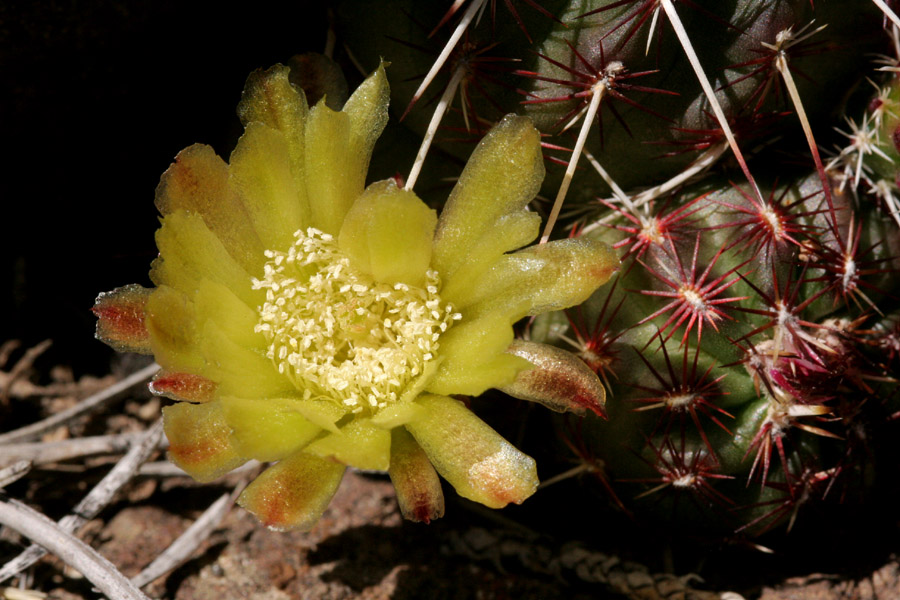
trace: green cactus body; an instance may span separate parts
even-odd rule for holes
[[[430,89],[406,111],[406,130],[422,135],[442,87],[458,72],[462,82],[434,142],[445,156],[463,156],[490,124],[508,111],[530,116],[543,133],[548,170],[542,193],[552,199],[583,125],[585,157],[576,168],[556,230],[605,241],[618,249],[624,265],[616,281],[573,310],[547,314],[529,323],[525,336],[573,351],[600,376],[608,390],[608,421],[588,414],[572,439],[571,416],[559,418],[552,433],[568,442],[557,446],[564,459],[595,460],[617,504],[639,511],[641,506],[667,507],[688,521],[699,513],[712,528],[759,532],[793,520],[798,508],[872,481],[883,436],[895,435],[899,400],[895,378],[900,352],[898,321],[900,113],[896,55],[872,63],[872,52],[891,53],[880,8],[869,2],[768,2],[558,1],[486,3],[481,19],[474,18]],[[446,6],[414,2],[385,2],[378,27],[353,18],[361,3],[347,0],[337,10],[355,56],[391,59],[396,107],[406,107],[442,45],[472,3],[464,4],[439,27]],[[741,151],[735,154],[676,33],[674,16],[682,25]],[[430,157],[419,189],[434,185],[444,162]],[[586,114],[595,109],[597,116],[585,125]]]

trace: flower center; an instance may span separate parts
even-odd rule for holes
[[[462,316],[440,300],[438,272],[427,271],[425,289],[399,283],[391,284],[379,283],[354,268],[331,235],[310,228],[295,233],[296,242],[285,252],[267,250],[263,279],[253,281],[254,289],[266,289],[266,302],[259,308],[260,318],[254,330],[264,334],[269,345],[267,354],[281,373],[288,377],[306,398],[327,398],[340,403],[350,411],[372,413],[421,390],[421,377],[435,358],[440,335]]]

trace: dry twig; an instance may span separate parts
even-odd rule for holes
[[[26,460],[36,464],[52,463],[79,457],[102,454],[115,454],[125,452],[145,435],[141,433],[126,433],[100,436],[83,437],[57,441],[16,444],[10,444],[2,447],[2,457],[0,457],[0,465],[5,466],[17,461]]]
[[[16,442],[21,442],[34,439],[43,433],[51,430],[83,414],[100,406],[107,401],[119,394],[151,377],[159,370],[159,366],[153,363],[105,389],[88,397],[71,408],[51,416],[43,420],[0,435],[0,445]]]
[[[134,444],[130,451],[110,471],[74,508],[71,514],[60,520],[58,526],[67,533],[74,532],[89,520],[93,518],[106,506],[111,502],[117,492],[134,477],[140,467],[158,447],[162,438],[162,424],[161,419],[143,435],[140,443]],[[34,544],[0,568],[0,583],[21,572],[46,554],[46,549]]]
[[[46,517],[17,500],[0,495],[0,524],[21,533],[57,556],[65,563],[80,572],[103,593],[108,597],[118,600],[150,600],[106,559],[89,546]]]
[[[232,492],[224,494],[219,498],[180,536],[164,551],[137,575],[130,580],[137,587],[142,588],[153,581],[175,569],[189,559],[202,542],[206,540],[219,525],[231,509],[236,498],[248,482],[244,479]]]

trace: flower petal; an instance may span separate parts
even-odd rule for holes
[[[180,403],[163,408],[164,429],[169,442],[169,459],[199,482],[209,482],[240,466],[247,460],[236,452],[230,437],[231,431],[225,420],[221,405],[216,401],[204,404]]]
[[[515,340],[508,349],[510,353],[525,359],[534,365],[534,368],[520,372],[513,383],[499,387],[500,390],[516,398],[539,403],[556,412],[571,412],[581,416],[589,409],[599,416],[605,417],[604,409],[606,398],[605,390],[596,373],[589,368],[584,362],[570,352],[549,345],[519,340]]]
[[[279,374],[271,360],[257,351],[240,345],[231,340],[216,324],[208,321],[203,326],[197,338],[198,349],[207,360],[201,374],[217,382],[219,387],[219,393],[229,395],[244,395],[250,397],[266,397],[281,396],[290,391],[296,391],[292,383],[285,377]]]
[[[321,432],[321,428],[304,418],[296,409],[296,401],[289,398],[240,398],[233,396],[221,396],[220,401],[224,417],[232,430],[232,441],[235,448],[240,455],[265,462],[279,460],[296,452],[304,447]]]
[[[283,460],[266,470],[245,489],[237,500],[238,504],[252,513],[269,528],[279,531],[292,529],[309,530],[315,525],[337,490],[345,470],[345,465],[301,451]]]
[[[229,182],[228,166],[209,146],[196,144],[181,151],[176,157],[175,161],[163,175],[156,190],[156,206],[164,217],[178,211],[185,211],[197,214],[211,231],[222,243],[230,256],[246,269],[258,263],[261,252],[265,249],[250,224],[247,211]]]
[[[160,257],[154,261],[150,276],[156,285],[168,285],[192,296],[199,280],[208,279],[227,286],[246,304],[253,307],[261,305],[266,295],[260,290],[253,290],[250,285],[251,276],[230,254],[222,242],[206,225],[199,215],[180,210],[162,218],[162,225],[155,235]]]
[[[437,219],[435,211],[429,208],[412,192],[399,189],[392,179],[371,184],[352,206],[343,223],[339,237],[340,247],[350,258],[355,266],[373,277],[377,281],[387,283],[402,282],[412,286],[423,287],[425,283],[425,274],[431,262],[432,240]]]
[[[351,140],[352,144],[349,149],[352,153],[365,158],[363,165],[363,171],[367,171],[369,158],[375,144],[388,121],[388,107],[390,99],[390,91],[385,71],[385,66],[382,62],[377,69],[356,89],[344,105],[342,111],[350,117],[352,135]]]
[[[502,317],[498,318],[493,314],[486,317],[468,321],[464,320],[450,328],[440,339],[439,354],[441,361],[435,374],[425,387],[429,392],[448,395],[453,394],[478,395],[489,389],[511,383],[520,370],[533,368],[528,361],[505,352],[514,337],[511,321]]]
[[[352,421],[335,433],[331,433],[315,441],[308,446],[306,451],[323,457],[331,457],[340,462],[360,469],[384,471],[388,469],[390,461],[390,431],[373,426],[368,419],[357,419]]]
[[[217,384],[207,378],[190,373],[161,370],[154,377],[149,385],[151,393],[178,401],[183,401],[195,403],[205,403],[214,399]]]
[[[254,122],[262,123],[271,128],[281,132],[284,136],[289,148],[293,173],[302,179],[304,173],[305,137],[305,127],[309,109],[304,94],[289,81],[290,69],[282,65],[277,65],[265,70],[257,70],[248,77],[237,112],[245,127]]]
[[[520,212],[537,194],[544,176],[543,158],[541,153],[539,133],[528,118],[508,115],[485,136],[472,155],[451,194],[441,214],[435,236],[433,265],[447,281],[453,277],[457,270],[467,264],[470,251],[479,245],[483,236],[494,236],[494,229],[503,217]],[[521,237],[510,236],[508,247],[502,248],[501,253],[522,246]]]
[[[354,201],[363,191],[368,166],[374,144],[387,122],[389,91],[382,65],[350,97],[341,112],[335,112],[320,101],[310,112],[306,130],[306,177],[308,197],[316,200],[310,204],[313,226],[332,235],[338,234],[345,215]]]
[[[197,330],[193,304],[186,294],[166,285],[161,285],[153,291],[147,302],[145,323],[150,334],[150,341],[155,359],[164,369],[178,372],[201,373],[205,365],[205,360],[195,345]]]
[[[209,317],[213,312],[201,314],[186,294],[164,285],[157,288],[148,300],[146,320],[155,357],[165,369],[198,374],[217,383],[219,392],[226,395],[238,395],[258,397],[279,396],[295,389],[288,379],[278,373],[272,362],[260,350],[242,345],[234,340],[229,334],[235,335],[226,324],[221,325]],[[235,334],[238,338],[255,335],[249,332]]]
[[[96,326],[96,337],[120,352],[135,352],[145,354],[151,354],[150,338],[145,323],[145,307],[152,290],[136,284],[130,284],[99,295],[91,311],[98,319]]]
[[[396,427],[403,425],[409,421],[423,410],[415,401],[399,401],[379,410],[371,419],[371,423],[375,426],[379,428],[391,430]]]
[[[501,508],[511,502],[519,504],[535,492],[539,483],[534,460],[516,449],[457,400],[444,396],[425,394],[418,401],[426,409],[420,416],[406,425],[407,430],[413,435],[439,473],[463,496],[492,508]]]
[[[503,216],[497,221],[491,235],[482,236],[470,250],[463,265],[456,269],[452,276],[444,279],[441,294],[442,298],[456,306],[479,285],[480,280],[489,269],[497,263],[506,252],[521,248],[536,238],[539,232],[541,219],[537,213],[523,211]]]
[[[603,243],[586,239],[566,239],[530,247],[502,257],[485,275],[466,297],[458,299],[455,308],[463,313],[464,319],[496,311],[515,321],[525,316],[566,308],[583,302],[618,269],[620,262],[612,248]]]
[[[263,335],[253,331],[259,319],[257,311],[249,307],[236,296],[228,287],[204,278],[196,283],[196,289],[192,297],[197,324],[203,324],[210,320],[232,341],[238,345],[264,352],[268,346]]]
[[[248,123],[229,160],[232,181],[246,207],[249,218],[265,249],[285,249],[291,246],[294,240],[293,233],[310,224],[310,210],[306,195],[306,189],[302,176],[294,171],[288,142],[284,133],[258,122]],[[265,259],[262,252],[257,255],[260,266]]]
[[[391,431],[391,452],[389,474],[395,490],[401,513],[408,520],[427,523],[444,515],[445,504],[441,486],[437,473],[425,453],[412,436],[402,426]]]

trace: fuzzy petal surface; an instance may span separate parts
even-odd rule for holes
[[[238,498],[237,503],[252,513],[264,524],[271,529],[281,531],[296,529],[309,530],[315,525],[337,490],[346,467],[342,464],[301,451],[279,462],[265,471],[250,484]]]
[[[169,442],[169,459],[199,482],[210,482],[245,463],[247,458],[237,452],[231,441],[231,430],[226,421],[221,405],[217,401],[204,404],[179,403],[163,409],[164,429]]]
[[[180,152],[176,157],[175,161],[163,175],[156,191],[156,206],[164,217],[179,211],[198,215],[207,227],[216,237],[231,257],[245,268],[250,268],[258,262],[260,253],[265,249],[250,224],[248,212],[230,183],[228,166],[208,145],[196,144]]]
[[[538,132],[527,118],[508,115],[487,134],[473,153],[442,211],[435,236],[433,265],[448,280],[467,263],[470,250],[480,244],[483,237],[493,235],[495,226],[506,216],[520,212],[536,196],[544,176],[544,170]],[[521,237],[510,237],[505,252],[521,245]]]
[[[373,146],[387,122],[389,93],[383,67],[379,67],[352,95],[341,112],[334,111],[321,101],[310,111],[305,133],[306,147],[306,176],[308,197],[316,200],[311,203],[312,226],[332,235],[338,235],[344,217],[357,197],[362,193]]]
[[[506,351],[530,362],[535,368],[520,371],[513,383],[497,388],[518,399],[539,403],[556,412],[571,412],[582,417],[587,409],[599,416],[605,416],[606,391],[596,373],[592,370],[580,359],[571,353],[550,345],[520,340],[515,340]]]
[[[207,226],[199,215],[180,210],[163,218],[161,228],[157,231],[156,240],[161,256],[153,263],[151,278],[156,285],[168,285],[191,295],[195,291],[200,280],[208,279],[226,286],[249,306],[257,306],[262,300],[265,294],[250,287],[251,276],[231,255],[221,240]]]
[[[532,368],[528,361],[505,352],[514,337],[511,320],[490,315],[483,318],[461,322],[449,330],[441,339],[441,361],[436,373],[426,386],[428,392],[447,395],[454,394],[479,395],[488,389],[511,383],[520,370]]]
[[[284,133],[259,122],[250,122],[230,158],[230,175],[233,186],[240,193],[253,228],[261,241],[264,249],[289,247],[293,240],[293,233],[310,222],[310,211],[303,180],[294,170],[301,168],[293,165],[289,141]],[[260,267],[264,258],[261,252],[256,255]],[[255,274],[261,269],[254,269]]]
[[[427,207],[414,193],[398,188],[392,179],[373,184],[358,198],[346,216],[338,239],[340,245],[357,267],[378,281],[389,283],[400,282],[419,287],[425,284],[425,273],[431,262],[432,239],[437,220],[435,211]]]
[[[225,420],[232,429],[232,441],[237,452],[244,456],[267,462],[279,460],[300,450],[321,432],[321,428],[309,421],[300,414],[295,405],[295,400],[288,398],[241,398],[233,396],[222,396],[220,400]]]
[[[461,402],[445,396],[424,395],[419,401],[426,410],[418,417],[405,426],[424,451],[438,472],[464,497],[493,508],[501,508],[509,503],[519,504],[535,492],[539,483],[534,460],[514,447],[465,407]]]
[[[352,421],[337,432],[329,434],[315,441],[307,448],[308,452],[324,457],[331,457],[340,462],[360,469],[386,471],[390,462],[390,456],[391,436],[389,431],[375,426],[365,419],[357,419]]]
[[[152,353],[149,334],[145,322],[145,308],[152,290],[133,283],[99,295],[96,300],[92,311],[98,319],[96,327],[96,337],[120,352],[134,352],[144,354]]]
[[[148,387],[152,394],[178,401],[185,401],[195,403],[205,403],[214,399],[217,386],[216,383],[204,377],[190,373],[168,371],[163,369],[156,374]]]
[[[401,513],[408,520],[427,523],[443,516],[445,507],[444,497],[438,475],[425,453],[412,436],[402,426],[391,431],[391,452],[389,474],[396,493]]]
[[[468,294],[458,299],[456,307],[468,316],[498,312],[508,315],[514,320],[530,315],[566,308],[583,302],[618,269],[620,262],[614,251],[606,244],[585,239],[566,239],[530,247],[502,257],[485,275],[478,286],[472,288]]]

